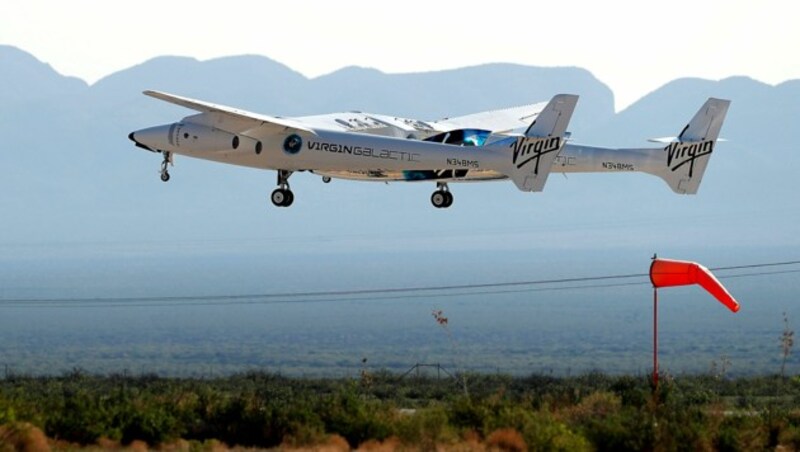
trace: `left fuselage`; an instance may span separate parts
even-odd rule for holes
[[[314,133],[290,130],[283,133],[245,137],[249,140],[257,140],[259,146],[233,146],[237,141],[206,126],[195,126],[209,129],[207,134],[193,134],[181,131],[188,129],[182,122],[136,131],[131,136],[135,141],[151,149],[219,162],[264,169],[332,171],[387,171],[484,170],[505,172],[510,164],[510,149],[506,146],[484,146],[478,147],[462,146],[349,132],[326,131],[321,130]]]

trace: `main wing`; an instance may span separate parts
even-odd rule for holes
[[[361,112],[343,112],[292,118],[296,121],[313,128],[380,135],[423,140],[438,134],[455,130],[485,130],[497,134],[505,134],[518,129],[527,128],[533,120],[542,110],[546,106],[547,102],[481,112],[452,118],[446,118],[433,121],[428,121]]]
[[[425,121],[384,115],[354,111],[350,112],[339,112],[319,115],[295,117],[291,119],[314,129],[332,130],[402,138],[423,139],[441,132],[445,130],[437,128]]]
[[[289,128],[316,134],[313,129],[297,121],[290,119],[270,116],[251,112],[226,106],[157,91],[148,90],[143,92],[145,95],[203,113],[202,114],[191,117],[192,122],[212,126],[236,134],[251,135],[257,128],[261,133],[280,132]]]
[[[477,129],[488,130],[495,134],[502,134],[511,132],[516,129],[527,128],[530,124],[546,106],[547,102],[532,104],[502,109],[481,112],[452,118],[444,118],[433,122],[432,125],[438,129],[452,130],[459,129]]]
[[[527,126],[544,108],[547,102],[482,112],[451,118],[445,118],[435,121],[428,121],[357,112],[338,113],[292,118],[286,118],[271,116],[158,91],[146,90],[145,95],[203,113],[203,115],[191,117],[194,122],[210,125],[229,132],[246,134],[260,128],[264,132],[279,132],[289,128],[314,133],[314,128],[320,128],[390,136],[400,136],[419,139],[425,139],[438,133],[461,129],[480,129],[502,134]]]

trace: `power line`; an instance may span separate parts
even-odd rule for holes
[[[360,289],[352,290],[272,293],[256,294],[223,295],[142,297],[90,298],[48,298],[26,299],[12,299],[0,300],[0,303],[7,302],[47,302],[70,301],[134,302],[152,300],[170,301],[193,300],[219,300],[223,299],[230,300],[260,298],[285,298],[308,297],[343,296],[382,294],[387,293],[407,293],[489,288],[550,284],[557,284],[640,277],[648,276],[648,273],[638,274],[616,275],[526,281],[438,286],[428,286],[401,288]]]
[[[789,261],[768,263],[752,264],[735,266],[721,267],[710,268],[710,270],[715,271],[721,271],[739,269],[744,269],[759,268],[781,266],[795,265],[800,264],[800,260],[796,260],[794,261]]]
[[[649,285],[650,281],[603,284],[576,284],[553,287],[536,287],[502,290],[503,287],[553,285],[619,279],[642,278],[650,274],[638,274],[612,275],[527,281],[517,282],[401,288],[285,293],[272,294],[197,296],[103,298],[64,298],[10,299],[0,300],[0,307],[94,308],[99,307],[159,307],[182,306],[245,305],[265,304],[369,301],[404,299],[467,297],[486,295],[593,289],[645,285]],[[782,262],[766,263],[714,268],[715,271],[723,271],[795,265],[800,264],[800,260]],[[800,269],[789,270],[754,272],[720,276],[721,279],[800,273]]]

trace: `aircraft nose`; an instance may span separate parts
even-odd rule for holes
[[[134,131],[129,134],[128,137],[132,142],[134,142],[135,146],[152,152],[156,152],[155,151],[154,149],[138,140],[136,136],[137,132],[142,132],[140,131]],[[145,133],[145,140],[146,138],[147,137]]]
[[[132,132],[127,136],[138,147],[155,152],[160,150],[169,149],[172,145],[172,141],[169,137],[171,132],[175,128],[175,124],[166,124],[164,125],[156,126],[138,130]]]

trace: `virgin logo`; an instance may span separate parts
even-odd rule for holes
[[[692,177],[693,173],[694,163],[698,158],[709,155],[713,152],[714,141],[705,141],[686,143],[676,142],[669,145],[664,149],[667,153],[667,165],[673,172],[687,164],[689,165],[688,177]]]
[[[561,137],[547,137],[545,138],[521,138],[511,144],[513,151],[513,162],[516,166],[519,169],[531,162],[535,163],[534,174],[538,174],[539,162],[542,156],[549,153],[558,151],[561,147]]]

